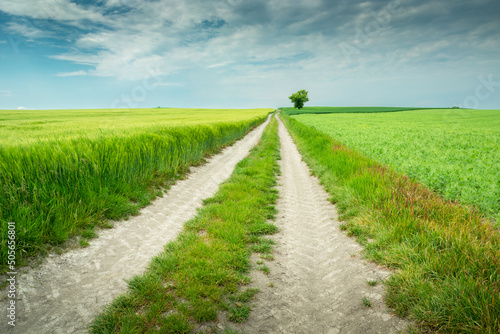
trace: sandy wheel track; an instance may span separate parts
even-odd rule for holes
[[[248,322],[237,328],[246,333],[326,333],[330,334],[347,333],[394,333],[405,328],[407,323],[393,316],[382,301],[383,289],[380,283],[374,287],[368,285],[367,280],[382,280],[388,276],[388,272],[353,255],[363,250],[353,239],[346,236],[339,228],[335,208],[328,200],[328,195],[315,177],[311,176],[307,165],[301,160],[301,156],[286,129],[280,120],[279,125],[279,133],[281,140],[281,175],[278,188],[280,195],[277,205],[278,214],[276,223],[281,231],[273,237],[277,241],[275,260],[265,263],[272,270],[268,277],[259,271],[254,274],[255,284],[261,289]],[[371,309],[362,305],[362,297],[368,297],[372,303]]]
[[[2,317],[0,325],[0,333],[20,333],[27,334],[86,333],[87,326],[106,304],[126,289],[126,280],[144,271],[150,259],[161,251],[163,246],[176,237],[184,222],[194,216],[203,199],[213,196],[217,190],[220,183],[228,178],[239,161],[248,155],[250,149],[257,144],[268,121],[251,132],[244,138],[211,159],[201,167],[192,168],[187,179],[177,182],[164,197],[156,200],[149,206],[143,209],[140,215],[119,223],[113,229],[101,231],[98,238],[92,241],[89,247],[70,251],[62,255],[51,255],[37,269],[19,274],[17,284],[18,294],[16,327],[7,326],[6,311],[8,299],[3,299],[0,304]],[[2,291],[2,296],[6,296],[6,292]]]

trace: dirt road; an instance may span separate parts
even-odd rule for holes
[[[237,162],[244,158],[261,137],[267,122],[250,133],[243,139],[212,158],[203,166],[194,168],[187,179],[178,182],[170,188],[167,195],[154,201],[151,205],[142,210],[140,215],[116,224],[115,228],[102,231],[97,239],[93,240],[88,248],[72,250],[62,255],[53,255],[47,258],[41,266],[19,276],[17,285],[18,293],[16,326],[12,327],[7,324],[7,298],[0,303],[1,310],[0,333],[40,334],[47,333],[53,334],[86,333],[87,326],[106,304],[126,289],[126,280],[144,271],[150,259],[162,250],[163,246],[176,237],[184,222],[194,216],[203,199],[210,197],[217,191],[219,184],[230,176]],[[2,296],[7,296],[6,292],[2,290]]]
[[[355,256],[363,249],[353,239],[348,237],[340,230],[335,208],[328,200],[328,196],[315,177],[311,176],[307,165],[301,161],[301,156],[282,123],[279,123],[279,133],[281,140],[281,175],[278,188],[280,195],[277,205],[278,214],[276,223],[281,231],[273,237],[277,242],[274,261],[267,261],[266,265],[270,268],[270,274],[266,275],[259,271],[254,274],[255,285],[261,289],[248,322],[237,328],[244,333],[278,333],[297,334],[312,333],[316,334],[377,333],[394,333],[405,328],[408,324],[393,316],[382,301],[383,287],[379,282],[376,286],[369,286],[367,280],[382,280],[388,276],[388,272]],[[364,306],[362,302],[364,296],[372,303],[371,307]]]
[[[382,300],[383,288],[380,283],[375,286],[368,285],[368,280],[384,280],[390,273],[357,257],[362,248],[339,229],[335,208],[328,200],[328,195],[310,173],[284,126],[280,122],[279,131],[282,144],[280,161],[282,172],[280,179],[277,223],[281,231],[274,237],[277,242],[275,260],[266,263],[271,270],[270,276],[257,271],[254,276],[255,284],[261,289],[248,322],[238,327],[243,333],[325,333],[329,334],[362,333],[394,333],[405,328],[408,323],[391,315]],[[0,324],[0,333],[85,333],[88,325],[107,303],[126,289],[125,280],[144,271],[148,261],[178,234],[184,222],[194,216],[203,199],[213,195],[221,182],[229,176],[237,162],[247,155],[250,148],[256,144],[263,131],[263,124],[242,140],[213,158],[206,164],[193,170],[188,179],[179,182],[170,189],[167,195],[141,211],[140,215],[116,224],[114,229],[102,231],[98,239],[93,240],[89,247],[51,256],[38,268],[20,275],[18,283],[17,324],[15,328],[8,327],[5,315]],[[370,308],[361,304],[364,297],[372,303]],[[7,300],[3,300],[0,306],[5,313]]]

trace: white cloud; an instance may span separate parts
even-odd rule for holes
[[[29,24],[25,24],[16,22],[10,22],[6,24],[6,30],[10,33],[21,35],[31,40],[39,38],[45,38],[54,35],[50,32],[41,30],[34,26]]]
[[[307,53],[316,60],[316,64],[329,64],[327,69],[315,68],[313,64],[308,65],[320,74],[346,66],[338,45],[343,36],[326,35],[320,31],[309,30],[318,21],[326,21],[334,12],[326,10],[316,11],[321,2],[308,2],[308,6],[295,4],[311,14],[299,20],[290,20],[287,16],[290,0],[270,0],[255,16],[272,17],[272,21],[250,25],[238,8],[248,3],[236,0],[215,2],[194,0],[142,2],[135,0],[107,0],[102,7],[94,6],[82,7],[66,0],[47,0],[43,2],[33,0],[7,1],[0,6],[2,10],[32,17],[49,17],[34,8],[58,5],[58,10],[51,12],[51,18],[80,24],[87,19],[95,23],[105,23],[107,28],[98,28],[91,32],[82,34],[75,40],[73,51],[50,56],[55,59],[93,66],[86,74],[97,76],[113,76],[121,79],[138,80],[149,77],[151,68],[159,69],[164,76],[192,68],[251,71],[270,70],[268,62],[297,63],[296,54]],[[215,20],[224,19],[227,24],[220,29],[203,29],[198,25],[204,20]],[[359,12],[351,21],[351,25],[356,22],[365,23],[373,6],[359,8]],[[121,8],[118,6],[130,6],[133,10],[119,15],[103,16],[105,9]],[[25,33],[34,37],[43,36],[43,32],[24,28]],[[352,39],[355,35],[348,31],[347,38]],[[250,64],[243,69],[237,64]],[[332,58],[340,55],[336,60],[333,64]],[[289,31],[300,32],[297,36]]]
[[[142,3],[140,7],[133,0],[107,1],[106,6],[130,5],[134,6],[134,10],[115,17],[113,23],[113,29],[101,29],[94,32],[81,35],[74,44],[75,48],[73,52],[51,56],[56,59],[94,66],[94,70],[87,71],[89,75],[102,76],[114,76],[121,79],[140,80],[150,76],[149,70],[158,67],[163,75],[170,75],[183,70],[195,68],[252,71],[269,70],[267,63],[273,62],[292,63],[297,61],[294,57],[302,53],[309,53],[310,57],[316,58],[316,63],[332,63],[332,58],[340,53],[338,37],[315,31],[294,36],[287,35],[286,26],[280,26],[272,23],[251,25],[239,23],[240,18],[229,2],[225,5],[190,0],[184,1],[161,1]],[[303,20],[290,21],[285,24],[293,30],[306,31],[307,27],[317,20],[324,20],[330,12],[325,11]],[[220,29],[207,31],[196,26],[204,20],[216,20],[222,18],[229,23]],[[283,10],[282,1],[272,1],[268,4],[278,21]],[[330,72],[332,67],[337,68],[342,67],[342,62],[337,61],[325,71]],[[323,74],[326,69],[316,68],[319,74]],[[243,69],[237,64],[251,64]],[[367,14],[362,12],[359,17]]]
[[[499,51],[495,32],[499,26],[496,20],[477,25],[470,24],[468,15],[453,16],[459,7],[450,0],[437,4],[422,4],[407,0],[401,0],[401,11],[391,16],[390,22],[371,37],[369,42],[348,62],[339,45],[343,42],[353,44],[357,40],[356,29],[365,29],[368,24],[376,21],[373,14],[381,12],[393,0],[365,1],[358,5],[339,2],[279,0],[260,1],[226,0],[211,1],[191,0],[166,0],[150,1],[128,0],[98,0],[93,5],[81,6],[69,0],[5,0],[0,3],[0,9],[10,14],[29,18],[19,23],[9,23],[8,28],[32,39],[46,37],[50,32],[43,31],[40,25],[29,25],[30,19],[51,19],[61,24],[57,27],[62,31],[69,24],[83,29],[73,29],[65,44],[50,58],[90,66],[90,70],[56,74],[61,77],[83,75],[110,77],[126,80],[142,80],[156,77],[152,85],[167,87],[181,86],[185,89],[215,96],[227,90],[238,96],[252,92],[253,96],[274,96],[278,81],[283,90],[304,88],[308,85],[325,94],[344,83],[359,93],[359,87],[369,87],[380,79],[407,77],[415,73],[431,74],[437,68],[443,71],[466,67],[466,71],[477,71],[476,63],[484,63],[487,58],[492,69],[500,63],[491,56]],[[200,24],[205,20],[212,22],[224,22],[219,29],[210,24]],[[460,66],[465,54],[472,58],[467,63],[472,66]]]
[[[224,67],[234,62],[231,61],[227,61],[223,62],[214,64],[208,65],[207,68],[213,68]]]
[[[60,77],[77,76],[83,76],[87,75],[87,72],[83,70],[78,70],[80,71],[69,72],[65,72],[57,73],[56,76]]]
[[[67,53],[63,54],[50,56],[48,57],[55,59],[68,61],[83,65],[97,66],[99,62],[100,57],[95,55],[94,56],[90,55],[71,53]]]
[[[84,8],[68,0],[3,0],[0,4],[0,10],[8,14],[18,16],[34,19],[64,21],[80,26],[83,21],[88,20],[95,22],[105,23],[107,21],[100,12],[97,7]]]
[[[26,110],[29,109],[23,106],[19,106],[18,105],[17,110]]]

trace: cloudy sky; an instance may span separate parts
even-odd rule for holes
[[[310,105],[343,106],[403,106],[446,107],[456,105],[467,107],[500,109],[500,0],[379,0],[367,1],[343,0],[0,0],[0,109],[98,108],[125,107],[276,107],[289,105],[288,95],[300,89],[309,90]]]

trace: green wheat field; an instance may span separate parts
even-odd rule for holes
[[[292,117],[299,121],[329,135],[347,146],[428,186],[446,198],[473,205],[498,222],[500,218],[500,110],[473,110],[431,109],[429,110],[413,110],[396,112],[360,113],[342,113],[315,115],[311,114],[301,114]]]
[[[158,195],[170,183],[185,172],[190,165],[198,164],[203,158],[242,137],[253,127],[262,122],[273,109],[225,110],[156,108],[150,109],[11,111],[0,111],[0,184],[2,188],[0,199],[0,218],[1,224],[0,251],[1,264],[4,270],[7,257],[7,222],[16,222],[16,250],[18,259],[23,259],[57,245],[76,235],[83,236],[82,245],[90,238],[95,236],[94,229],[97,225],[108,226],[108,220],[119,219],[134,214]]]

